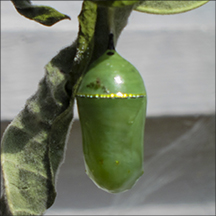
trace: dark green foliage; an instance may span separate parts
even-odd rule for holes
[[[51,26],[59,21],[63,20],[64,19],[70,19],[70,17],[64,14],[63,14],[52,8],[47,6],[42,6],[32,5],[30,0],[11,0],[13,3],[16,9],[19,13],[27,18],[28,18],[46,26]]]

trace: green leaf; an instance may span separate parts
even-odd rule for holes
[[[56,176],[59,167],[64,157],[65,146],[67,139],[67,135],[70,131],[70,126],[72,121],[73,113],[74,95],[72,87],[85,68],[88,61],[90,61],[93,48],[93,39],[97,14],[96,5],[89,1],[84,4],[80,18],[80,30],[77,41],[63,50],[46,65],[46,74],[39,84],[38,91],[26,103],[25,107],[11,123],[6,130],[3,136],[2,143],[1,159],[3,179],[4,191],[1,201],[1,209],[3,215],[40,215],[53,204],[56,194],[55,188]],[[77,71],[77,67],[73,60],[75,58],[80,65],[86,65]],[[84,55],[88,50],[88,55]]]
[[[61,73],[56,67],[51,70],[47,68],[45,77],[40,82],[38,90],[35,95],[30,98],[26,103],[25,107],[11,123],[5,132],[2,141],[2,146],[1,159],[4,182],[5,198],[8,208],[12,215],[39,215],[53,204],[56,194],[53,182],[53,177],[51,171],[49,157],[49,136],[52,131],[52,126],[57,116],[58,116],[67,108],[69,99],[70,99],[65,90],[65,84],[68,79],[66,75]]]
[[[59,166],[62,161],[64,153],[65,148],[65,144],[68,131],[66,129],[71,128],[69,127],[73,116],[73,110],[74,100],[77,82],[85,71],[90,61],[92,55],[94,42],[93,38],[94,38],[95,27],[97,15],[97,9],[96,5],[89,1],[83,3],[82,11],[79,16],[79,32],[78,37],[76,41],[72,46],[61,51],[58,56],[53,58],[49,65],[46,66],[52,71],[54,66],[56,67],[65,73],[69,75],[69,79],[65,87],[71,96],[70,103],[67,109],[62,114],[57,117],[53,123],[51,132],[49,138],[49,143],[50,147],[49,154],[49,158],[51,162],[51,171],[53,176],[55,177],[58,170]],[[59,97],[62,97],[59,92]],[[52,182],[55,183],[55,181]]]
[[[91,0],[101,6],[114,7],[121,7],[126,6],[133,5],[139,2],[139,0],[131,0],[133,1],[127,0],[129,1],[125,0],[127,1],[123,0],[108,0],[110,1],[104,0]]]
[[[147,13],[156,14],[173,14],[185,12],[196,8],[199,7],[208,2],[207,0],[203,1],[179,1],[181,0],[173,1],[155,1],[151,0],[153,1],[140,1],[140,3],[134,9],[134,10]]]
[[[46,6],[40,6],[32,5],[30,0],[11,0],[15,7],[18,12],[25,17],[35,21],[46,26],[51,26],[59,21],[60,21],[64,19],[70,19],[70,17],[66,15],[61,13],[50,7]]]

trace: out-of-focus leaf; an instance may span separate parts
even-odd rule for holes
[[[208,0],[202,1],[183,1],[179,0],[173,1],[166,1],[162,0],[160,1],[156,1],[152,0],[148,1],[143,0],[137,5],[139,6],[134,7],[134,10],[147,13],[158,14],[173,14],[185,12],[196,8],[199,7],[208,2]]]
[[[67,108],[69,99],[70,99],[65,90],[65,85],[68,79],[66,75],[62,73],[56,68],[51,69],[47,68],[45,77],[40,82],[38,90],[35,95],[30,98],[26,103],[25,107],[11,123],[6,130],[3,137],[2,142],[1,162],[4,182],[5,198],[8,208],[12,215],[39,215],[53,204],[56,194],[53,182],[48,154],[49,152],[49,136],[52,130],[52,126],[57,116],[59,116]],[[58,128],[63,132],[67,129]]]
[[[127,0],[129,1],[125,0],[108,0],[110,1],[104,0],[91,0],[101,6],[114,7],[121,7],[135,4],[139,2],[139,0]]]
[[[66,15],[59,12],[51,7],[47,6],[42,6],[32,5],[30,0],[11,0],[13,3],[16,9],[19,13],[27,18],[28,18],[46,26],[51,26],[59,21],[63,20],[64,19],[70,19],[70,17]]]
[[[53,204],[56,194],[55,187],[57,171],[64,157],[65,145],[70,128],[73,114],[74,95],[72,85],[78,81],[70,78],[79,76],[71,76],[71,73],[75,74],[77,73],[81,74],[90,61],[93,48],[93,42],[94,32],[97,14],[97,6],[89,1],[83,4],[82,12],[80,16],[80,30],[77,41],[71,46],[63,50],[47,64],[45,77],[41,80],[37,93],[27,101],[25,107],[11,123],[6,130],[3,136],[2,143],[1,162],[2,168],[4,192],[1,201],[1,207],[2,215],[40,215]],[[74,57],[80,65],[85,65],[85,67],[80,67],[77,71],[78,66],[74,66]],[[89,55],[84,55],[87,51]]]

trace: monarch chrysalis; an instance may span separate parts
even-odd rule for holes
[[[143,173],[143,149],[144,129],[146,110],[146,103],[147,103],[145,87],[141,76],[135,67],[123,58],[113,49],[108,49],[101,57],[92,64],[83,79],[76,95],[82,132],[84,158],[85,160],[86,173],[98,187],[108,192],[115,193],[124,191],[130,189]]]

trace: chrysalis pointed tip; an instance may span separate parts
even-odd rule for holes
[[[111,50],[115,50],[114,43],[114,37],[113,33],[110,33],[109,36],[108,49]]]

